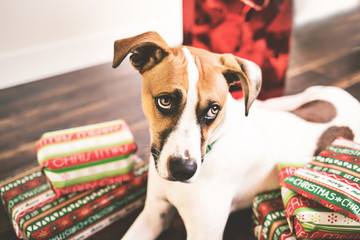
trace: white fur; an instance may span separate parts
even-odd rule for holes
[[[126,234],[123,239],[155,239],[169,224],[176,208],[183,220],[187,231],[187,239],[196,240],[222,239],[224,228],[230,212],[236,209],[249,207],[255,194],[278,187],[276,166],[278,162],[301,161],[308,161],[315,151],[318,138],[329,126],[348,126],[353,130],[356,137],[360,136],[360,103],[343,90],[332,87],[313,87],[300,94],[272,99],[263,102],[255,101],[248,117],[245,117],[243,103],[234,100],[229,94],[224,110],[226,115],[210,139],[217,139],[212,149],[205,157],[201,170],[191,184],[167,181],[159,176],[156,172],[153,159],[150,159],[147,199],[144,209]],[[315,99],[330,101],[336,108],[339,114],[329,123],[322,124],[308,122],[286,111],[295,109],[305,103]],[[172,142],[186,135],[184,129],[192,129],[194,133],[180,142],[188,147],[192,145],[199,148],[198,127],[194,118],[194,89],[190,87],[188,98],[188,104],[174,136],[170,136],[166,148],[170,149]],[[189,66],[189,77],[192,78],[194,72]],[[182,146],[174,145],[180,149]]]
[[[185,108],[179,120],[175,130],[171,132],[166,141],[158,159],[158,172],[160,176],[166,179],[170,176],[168,169],[168,164],[167,160],[169,156],[174,155],[180,156],[186,158],[184,155],[185,150],[187,150],[191,153],[191,157],[197,161],[196,163],[198,167],[196,172],[193,177],[186,181],[191,183],[197,176],[200,170],[201,162],[201,154],[200,147],[201,132],[199,124],[197,124],[196,115],[196,107],[198,100],[197,86],[196,86],[199,79],[199,73],[194,60],[188,49],[184,46],[183,51],[188,61],[187,69],[188,75],[189,86]]]

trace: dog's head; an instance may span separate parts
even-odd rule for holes
[[[116,41],[114,47],[114,55],[113,68],[117,67],[130,52],[130,59],[132,66],[141,73],[143,79],[142,92],[142,105],[145,115],[150,122],[151,152],[159,175],[165,179],[173,181],[192,182],[199,173],[203,158],[211,135],[223,120],[226,109],[226,102],[229,90],[229,86],[237,82],[241,82],[244,94],[245,107],[246,116],[252,103],[258,95],[261,85],[261,73],[259,67],[251,62],[234,56],[230,54],[216,54],[190,47],[182,47],[170,48],[162,38],[155,32],[147,32],[137,36]]]

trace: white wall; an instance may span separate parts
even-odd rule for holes
[[[0,89],[95,65],[112,61],[113,40],[134,35],[145,31],[152,30],[158,31],[171,46],[180,45],[182,41],[182,0],[60,0],[56,1],[42,0],[0,0]],[[295,24],[298,26],[348,10],[359,4],[360,0],[294,0],[296,9]]]
[[[19,84],[95,65],[112,61],[114,40],[138,34],[145,31],[152,30],[158,31],[170,45],[179,45],[182,41],[182,0],[74,0],[49,1],[45,0],[0,0],[0,89]]]
[[[356,6],[360,5],[360,0],[294,0],[295,11],[295,15],[294,22],[295,26],[302,26],[306,24],[311,23],[315,21],[324,19],[328,17],[348,11],[355,8]]]

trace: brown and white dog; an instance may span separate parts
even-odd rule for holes
[[[223,231],[229,215],[233,210],[249,207],[254,195],[263,191],[277,188],[276,168],[277,162],[297,161],[309,161],[311,157],[329,144],[338,136],[353,139],[360,136],[360,103],[343,90],[333,87],[312,87],[300,94],[271,99],[263,102],[255,101],[261,86],[261,72],[258,66],[251,62],[228,54],[215,54],[207,51],[185,46],[170,48],[156,32],[148,32],[137,36],[116,41],[113,68],[118,67],[125,57],[131,52],[130,61],[143,77],[142,94],[142,105],[144,113],[150,122],[151,152],[147,197],[144,209],[125,235],[123,239],[155,239],[169,224],[176,208],[183,220],[187,231],[187,239],[222,239]],[[229,86],[240,81],[244,92],[244,98],[241,102],[234,100],[229,93]],[[246,117],[251,105],[253,105],[250,116]]]

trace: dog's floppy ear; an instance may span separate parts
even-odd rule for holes
[[[169,54],[169,48],[166,42],[162,39],[158,33],[154,32],[145,32],[145,33],[132,37],[124,39],[116,40],[114,44],[114,51],[113,68],[118,67],[124,59],[129,53],[133,53],[130,57],[130,61],[134,68],[138,70],[141,74],[147,70],[151,69],[153,67],[157,64],[161,62],[163,58]]]
[[[229,86],[241,81],[244,96],[245,106],[245,114],[247,117],[251,105],[258,95],[260,91],[261,87],[262,80],[261,71],[259,67],[254,63],[250,61],[237,57],[231,54],[223,54],[220,58],[221,63],[224,67],[223,74],[227,81]]]

